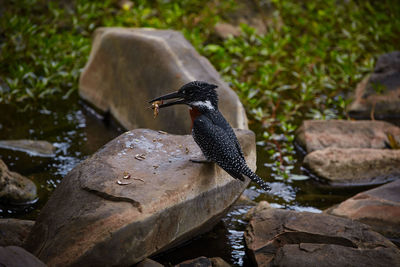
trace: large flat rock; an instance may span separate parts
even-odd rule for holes
[[[308,153],[316,150],[320,150],[328,147],[345,148],[377,148],[375,149],[387,148],[390,143],[388,136],[389,135],[393,136],[398,143],[400,143],[400,128],[393,125],[387,122],[381,121],[357,121],[335,120],[324,121],[322,120],[305,120],[296,132],[296,142]]]
[[[379,149],[357,148],[343,149],[334,147],[321,150],[313,151],[305,156],[303,165],[315,175],[326,180],[332,185],[359,185],[380,184],[400,178],[400,149]]]
[[[371,226],[376,231],[390,238],[400,240],[400,180],[395,181],[381,186],[358,194],[348,199],[336,206],[331,208],[326,211],[329,214],[345,217],[362,222]]]
[[[154,120],[152,111],[148,109],[148,101],[161,95],[177,90],[183,85],[194,80],[202,80],[219,86],[217,90],[220,100],[220,110],[231,125],[236,128],[247,129],[247,118],[244,109],[237,96],[222,79],[207,59],[199,55],[190,43],[178,32],[170,30],[140,29],[128,28],[101,28],[96,30],[91,53],[79,81],[79,95],[103,112],[110,112],[126,129],[143,128],[159,129],[178,134],[190,133],[190,118],[186,107],[179,105],[163,110],[159,115],[159,119]]]
[[[260,203],[253,214],[245,233],[245,240],[251,258],[256,266],[332,266],[400,266],[400,250],[392,243],[380,234],[373,231],[366,225],[349,219],[323,214],[274,209]]]
[[[40,259],[50,266],[92,266],[99,265],[128,266],[136,263],[148,256],[169,248],[211,228],[225,213],[246,187],[250,181],[242,182],[234,179],[224,171],[214,164],[201,164],[189,162],[190,158],[199,157],[201,152],[190,136],[173,135],[144,129],[138,129],[126,133],[111,141],[91,157],[78,165],[64,178],[42,210],[27,241],[27,248]],[[255,137],[253,133],[247,130],[237,130],[236,133],[241,144],[249,166],[254,169],[256,160]]]
[[[353,101],[348,108],[348,112],[350,116],[358,119],[363,118],[363,119],[373,117],[381,119],[388,118],[400,118],[400,51],[394,51],[380,56],[377,61],[374,71],[360,82],[356,88]]]

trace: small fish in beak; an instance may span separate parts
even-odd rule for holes
[[[163,101],[156,101],[152,103],[151,107],[153,110],[154,118],[156,118],[159,113],[159,106],[162,105]]]
[[[157,108],[162,108],[178,104],[183,104],[187,103],[185,101],[179,92],[172,92],[174,93],[167,94],[149,101],[151,104],[158,101],[162,101],[162,104],[157,106],[159,107]],[[175,99],[175,100],[164,103],[164,100],[168,100],[170,99]]]

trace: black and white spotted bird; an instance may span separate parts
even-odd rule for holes
[[[241,147],[233,130],[218,109],[218,98],[216,90],[217,86],[206,82],[198,81],[194,81],[184,85],[176,92],[165,95],[151,100],[150,103],[173,99],[175,100],[160,104],[158,108],[162,108],[178,104],[185,104],[189,106],[190,113],[192,120],[192,136],[207,160],[216,163],[233,177],[244,182],[244,177],[248,177],[268,192],[271,188],[247,166]]]

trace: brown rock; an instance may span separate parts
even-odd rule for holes
[[[322,150],[318,150],[306,155],[303,164],[307,168],[314,174],[319,177],[329,181],[331,185],[355,185],[378,184],[400,178],[400,150],[384,149],[360,149],[354,148],[350,149],[332,148],[327,148]]]
[[[33,255],[28,252],[24,249],[20,247],[14,246],[9,246],[5,247],[0,247],[0,266],[13,267],[44,267],[47,266]]]
[[[235,8],[229,12],[224,15],[224,19],[233,27],[239,29],[241,24],[246,24],[251,27],[254,28],[257,34],[267,34],[267,27],[275,23],[282,24],[281,20],[274,20],[275,17],[273,13],[275,10],[271,2],[272,1],[259,1],[243,0],[235,1]],[[227,38],[223,35],[218,35],[223,38]],[[215,33],[219,34],[220,30]]]
[[[236,202],[235,205],[238,206],[253,206],[257,205],[257,202],[254,201],[249,198],[249,197],[242,194]]]
[[[230,267],[231,265],[229,264],[221,258],[219,257],[214,257],[210,259],[212,264],[212,267]]]
[[[241,32],[239,27],[228,23],[217,23],[214,28],[216,34],[220,37],[224,39],[225,39],[232,36],[235,37],[240,36]]]
[[[357,86],[353,102],[349,105],[348,112],[350,116],[358,119],[363,118],[363,119],[372,117],[381,119],[388,118],[400,118],[400,52],[398,51],[393,52],[381,55],[378,59],[373,73],[364,78]]]
[[[326,212],[330,214],[344,217],[359,221],[366,224],[370,225],[372,229],[388,237],[396,239],[400,239],[400,180],[395,181],[373,189],[360,193],[349,199],[341,203],[337,206],[329,209]]]
[[[244,218],[246,221],[250,221],[253,216],[263,210],[269,208],[271,208],[270,204],[266,201],[260,201],[256,206],[252,208],[245,214]]]
[[[185,261],[179,264],[175,265],[177,267],[212,267],[212,263],[211,260],[203,256],[202,257],[198,257],[198,258]]]
[[[210,258],[210,259],[203,256],[200,257],[182,262],[174,266],[179,267],[230,267],[231,265],[224,261],[222,258],[218,257]]]
[[[54,155],[56,148],[50,143],[46,141],[36,140],[27,140],[21,139],[23,140],[0,140],[0,148],[10,149],[13,150],[22,151],[34,156],[50,157]]]
[[[27,242],[27,248],[50,266],[89,265],[118,265],[125,266],[135,264],[148,256],[170,248],[191,238],[195,235],[208,230],[224,215],[249,183],[236,180],[214,164],[204,164],[192,163],[188,159],[200,156],[200,150],[194,142],[192,136],[180,136],[160,133],[150,130],[138,129],[126,133],[113,140],[91,157],[78,165],[64,178],[42,210]],[[256,154],[254,133],[244,130],[237,130],[237,134],[250,167],[254,168]]]
[[[389,145],[388,134],[392,135],[396,139],[399,144],[400,142],[400,128],[383,121],[356,121],[334,120],[325,121],[321,120],[305,120],[296,132],[296,142],[308,153],[309,153],[315,150],[320,150],[328,147],[347,148],[385,148]]]
[[[162,267],[165,266],[153,260],[147,258],[135,265],[135,267]]]
[[[357,248],[351,248],[344,246],[332,244],[310,244],[308,242],[292,245],[286,245],[277,252],[274,262],[278,266],[294,266],[298,267],[321,266],[321,267],[328,266],[334,267],[339,266],[351,266],[355,267],[364,266],[379,266],[383,267],[392,266],[399,266],[399,258],[397,252],[392,249],[388,250],[384,248],[379,247],[365,250]]]
[[[10,172],[4,162],[0,158],[0,201],[13,203],[17,204],[29,202],[35,199],[37,192],[35,184],[27,178],[15,172]]]
[[[219,85],[217,90],[220,100],[220,109],[222,113],[233,127],[247,129],[247,118],[244,109],[237,96],[222,79],[207,59],[199,55],[189,42],[178,32],[170,30],[111,28],[101,28],[96,30],[90,57],[80,78],[79,91],[81,97],[92,104],[103,112],[110,112],[126,129],[143,128],[159,129],[178,134],[189,133],[191,122],[186,106],[178,105],[161,111],[157,119],[153,119],[153,113],[149,106],[148,101],[161,95],[177,90],[186,83],[195,80],[202,80]]]
[[[0,219],[0,246],[23,246],[25,240],[35,222],[30,220],[8,219]]]
[[[268,208],[264,208],[255,213],[245,231],[245,241],[251,258],[256,266],[364,266],[398,266],[400,259],[400,252],[396,246],[381,235],[373,231],[367,226],[361,223],[347,219],[328,215]]]

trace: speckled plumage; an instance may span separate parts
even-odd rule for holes
[[[194,119],[193,123],[192,134],[195,141],[201,149],[204,155],[207,159],[216,163],[233,177],[244,181],[244,176],[248,177],[266,191],[270,190],[269,186],[247,166],[243,153],[237,138],[232,128],[223,116],[218,109],[218,99],[215,91],[215,87],[204,82],[194,82],[200,95],[203,89],[205,93],[199,98],[204,101],[208,101],[213,103],[213,108],[209,108],[205,105],[201,105],[193,107],[198,109],[201,115]],[[185,85],[185,89],[190,88],[192,84]],[[215,93],[210,93],[210,90],[214,91]]]
[[[244,181],[244,177],[248,177],[260,186],[267,191],[271,188],[247,166],[244,156],[237,138],[232,128],[222,115],[218,109],[218,97],[215,89],[217,86],[206,82],[198,81],[193,81],[181,87],[178,91],[152,100],[150,103],[155,101],[173,99],[179,98],[171,102],[163,103],[160,108],[178,104],[185,104],[189,106],[193,109],[191,113],[193,122],[192,135],[195,141],[201,149],[204,155],[207,159],[216,163],[233,177],[240,180]]]
[[[267,191],[271,189],[266,182],[265,182],[253,172],[249,168],[246,163],[240,146],[235,134],[230,126],[219,111],[215,110],[216,111],[203,114],[195,119],[193,124],[192,135],[196,143],[198,144],[206,158],[216,163],[233,177],[244,181],[244,176],[249,178]]]

